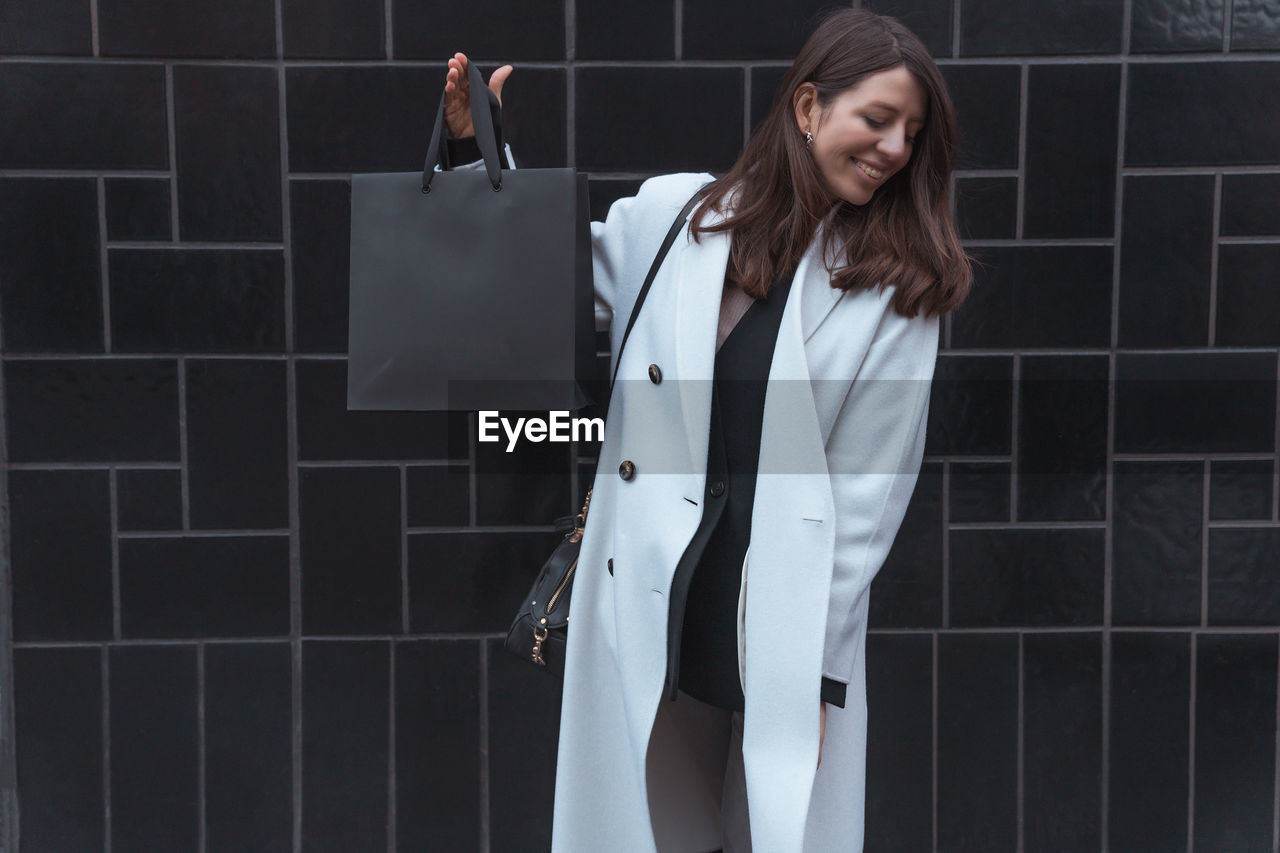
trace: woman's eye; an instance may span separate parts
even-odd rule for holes
[[[878,129],[882,127],[884,123],[868,116],[864,116],[864,119],[870,127],[874,129]]]

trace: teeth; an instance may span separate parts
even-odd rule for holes
[[[857,167],[874,179],[878,180],[885,176],[883,172],[875,169],[855,159],[853,161]]]

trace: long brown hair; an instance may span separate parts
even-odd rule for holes
[[[749,294],[762,297],[785,271],[795,269],[812,240],[820,221],[825,222],[822,255],[826,264],[837,244],[847,265],[837,270],[828,265],[833,287],[855,291],[896,286],[892,301],[895,312],[910,318],[923,310],[927,316],[953,311],[967,297],[972,281],[971,260],[962,248],[949,211],[948,180],[954,166],[958,135],[954,110],[940,72],[921,41],[898,20],[861,9],[839,9],[823,19],[794,60],[767,115],[755,131],[732,169],[715,182],[691,219],[691,234],[733,231],[729,273]],[[823,113],[837,97],[869,75],[903,65],[925,92],[927,115],[906,167],[891,177],[863,206],[829,198],[820,170],[797,127],[793,107],[794,94],[803,83],[813,83]],[[718,225],[700,225],[710,207],[723,215],[732,192],[732,214]]]

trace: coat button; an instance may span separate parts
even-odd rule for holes
[[[650,364],[648,368],[648,374],[651,381],[655,384],[660,384],[662,380],[662,372],[657,364]]]
[[[619,467],[619,476],[625,481],[629,481],[633,479],[635,475],[635,464],[629,460],[624,460]]]
[[[712,496],[717,497],[721,496],[725,490],[725,485],[723,481],[716,480],[718,481],[713,482],[710,488],[710,492]]]
[[[607,562],[607,568],[610,575],[613,576],[614,570],[613,563],[613,559],[609,558]]]

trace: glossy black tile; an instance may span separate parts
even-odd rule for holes
[[[104,178],[105,206],[108,241],[166,241],[172,239],[170,183],[167,178]]]
[[[1220,233],[1225,236],[1256,236],[1280,234],[1280,173],[1223,174]]]
[[[620,5],[599,0],[579,0],[575,5],[575,60],[672,60],[675,56],[675,32],[673,3],[648,0]]]
[[[1185,633],[1130,633],[1118,631],[1112,633],[1109,773],[1108,778],[1108,843],[1111,850],[1186,850],[1190,707],[1190,635]]]
[[[937,360],[932,386],[926,437],[926,454],[1009,454],[1012,446],[1012,359],[1004,356],[975,356],[961,357],[943,354]]]
[[[387,641],[304,641],[302,645],[302,836],[320,850],[383,850],[387,849],[390,674],[390,648]]]
[[[571,505],[569,474],[571,467],[573,446],[565,443],[524,443],[508,454],[505,443],[478,442],[475,455],[477,520],[478,524],[550,524],[558,517],[568,514],[575,509]],[[527,413],[503,412],[506,417],[519,417]]]
[[[1019,392],[1016,509],[1019,521],[1099,521],[1105,518],[1106,456],[1108,413],[1108,359],[1104,356],[1023,356]]]
[[[993,177],[989,178],[957,178],[956,183],[956,218],[962,239],[1011,239],[1016,236],[1018,179],[1014,177]]]
[[[465,465],[442,465],[438,466],[410,466],[406,471],[407,503],[407,523],[411,526],[466,526],[470,519],[470,468]]]
[[[1011,508],[1011,464],[1007,462],[971,462],[953,461],[950,466],[949,520],[955,522],[984,522],[1009,521]]]
[[[951,579],[951,625],[955,627],[1076,626],[1101,625],[1103,612],[1104,530],[1100,529],[955,529],[950,533]]]
[[[743,141],[740,129],[745,84],[741,70],[726,68],[631,68],[598,67],[576,69],[576,148],[578,169],[605,171],[726,171],[737,158]],[[676,147],[668,143],[673,139],[681,140]]]
[[[1194,824],[1192,841],[1195,850],[1266,850],[1272,845],[1275,760],[1277,642],[1275,634],[1229,635],[1202,634],[1197,639],[1195,718]]]
[[[972,253],[982,263],[975,267],[975,282],[970,296],[952,318],[952,347],[1068,347],[1105,348],[1110,340],[1113,247],[1107,246],[1075,245],[1003,246],[975,249]]]
[[[1115,451],[1123,453],[1188,452],[1274,452],[1277,380],[1275,357],[1266,353],[1222,353],[1194,354],[1149,354],[1121,353],[1116,356]]]
[[[1221,50],[1223,37],[1223,3],[1219,0],[1181,0],[1177,3],[1166,0],[1136,0],[1133,4],[1130,41],[1131,53]]]
[[[82,360],[8,361],[5,366],[7,420],[10,462],[71,461],[179,461],[176,363],[170,360],[113,359],[100,361]]]
[[[16,742],[17,784],[22,796],[21,837],[24,849],[63,853],[104,849],[103,749],[101,651],[97,648],[16,648],[12,651],[14,719]]]
[[[287,58],[308,58],[377,59],[387,56],[386,5],[382,0],[282,0],[281,11],[284,53]]]
[[[0,66],[0,114],[11,119],[0,124],[0,168],[168,169],[168,158],[164,69],[158,65],[123,65],[86,63],[12,62]]]
[[[289,526],[286,402],[286,363],[278,360],[190,359],[186,361],[186,402],[187,452],[191,527],[198,529],[232,529],[285,528]]]
[[[347,353],[348,343],[350,216],[350,182],[337,180],[291,181],[290,192],[294,335],[295,349],[300,352]]]
[[[5,6],[4,25],[0,30],[0,53],[24,55],[90,55],[93,51],[91,25],[91,0],[14,0]]]
[[[738,2],[731,0],[688,0],[683,4],[682,57],[686,59],[793,59],[831,6],[818,0],[808,0],[782,5],[761,0]]]
[[[1121,48],[1123,11],[1122,0],[1091,0],[1064,6],[1046,6],[1033,0],[1002,2],[998,0],[970,0],[964,4],[961,17],[960,52],[966,56],[992,55],[1117,53]]]
[[[1274,5],[1266,0],[1235,0],[1232,6],[1233,10],[1230,43],[1231,50],[1264,50],[1280,48],[1280,21],[1277,17]]]
[[[917,35],[935,58],[952,56],[952,42],[953,0],[874,0],[863,4],[863,8],[868,8],[877,13],[889,15],[898,19]]]
[[[1208,570],[1208,623],[1216,625],[1248,625],[1271,626],[1280,623],[1280,581],[1276,571],[1277,557],[1280,553],[1280,527],[1248,527],[1210,528],[1209,533]]]
[[[604,222],[614,201],[623,198],[633,197],[637,194],[644,181],[636,179],[592,179],[589,184],[589,203],[592,221]],[[608,338],[605,332],[604,346],[597,349],[608,352]]]
[[[929,634],[870,634],[867,639],[867,700],[868,708],[865,831],[866,849],[885,853],[904,853],[932,849],[933,717],[933,640]]]
[[[869,605],[869,623],[872,628],[940,627],[942,620],[942,555],[943,551],[942,488],[942,466],[940,462],[925,462],[922,467],[904,519],[885,561],[874,578]]]
[[[1212,175],[1138,176],[1124,178],[1119,306],[1119,346],[1127,347],[1207,346],[1213,235],[1214,179]]]
[[[126,538],[119,542],[119,558],[121,629],[123,638],[184,638],[289,635],[289,537],[281,536]]]
[[[120,853],[151,853],[157,850],[197,850],[200,830],[198,730],[198,688],[195,645],[171,646],[128,645],[109,648],[109,686],[111,821],[111,849]]]
[[[1210,520],[1267,520],[1271,518],[1272,490],[1275,463],[1271,460],[1215,460],[1211,461],[1210,492]]]
[[[122,531],[177,530],[183,527],[182,513],[181,472],[176,469],[119,469],[116,474],[117,490],[117,528]]]
[[[9,352],[101,352],[103,348],[103,318],[97,192],[93,179],[5,178],[0,179],[0,296],[4,306],[3,325],[4,349]]]
[[[1113,476],[1112,596],[1112,623],[1116,625],[1197,625],[1201,619],[1201,557],[1203,514],[1203,463],[1199,461],[1115,461]]]
[[[1114,234],[1116,149],[1119,121],[1120,65],[1089,64],[1085,65],[1034,65],[1029,72],[1026,140],[1024,237],[1088,237],[1111,238]],[[1081,111],[1087,111],[1088,120],[1082,120]]]
[[[109,252],[112,346],[123,352],[282,352],[284,345],[284,255],[278,250],[236,249],[114,249]]]
[[[173,86],[179,227],[183,240],[280,242],[283,229],[280,170],[281,165],[277,74],[274,68],[178,65],[173,69]]]
[[[937,849],[962,853],[988,853],[994,850],[1014,850],[1017,846],[1017,816],[1019,637],[1012,634],[940,634],[938,638],[937,691]]]
[[[1280,267],[1280,244],[1227,244],[1219,247],[1215,344],[1222,346],[1254,346],[1273,347],[1280,343],[1280,289],[1276,285],[1276,272]]]
[[[1102,635],[1098,633],[1032,633],[1023,636],[1024,660],[1024,802],[1023,849],[1029,853],[1059,853],[1066,850],[1089,850],[1098,847],[1102,830],[1102,732],[1103,726]]]
[[[228,853],[251,850],[263,853],[289,853],[292,849],[292,740],[291,651],[288,643],[222,644],[207,644],[204,654],[205,819],[208,853]]]
[[[383,460],[467,458],[468,425],[466,413],[422,412],[374,412],[348,411],[346,405],[347,366],[345,360],[296,362],[299,447],[299,458],[304,460],[367,459]]]
[[[1005,65],[989,66],[966,65],[946,67],[944,78],[956,111],[961,139],[957,162],[960,168],[1017,168],[1019,164],[1020,74],[1018,67]]]
[[[511,0],[496,0],[480,5],[461,7],[436,0],[394,0],[391,11],[394,30],[394,56],[399,59],[440,59],[439,79],[442,87],[448,58],[460,50],[470,58],[501,60],[498,64],[513,63],[517,60],[561,60],[565,58],[565,24],[563,4],[529,4]],[[487,81],[492,68],[488,68],[483,78]]]
[[[567,77],[564,70],[557,68],[524,68],[512,74],[503,90],[503,108],[504,138],[511,145],[517,168],[563,168],[574,162],[568,158],[567,117]],[[499,65],[497,61],[491,65],[482,65],[486,78]],[[425,132],[429,137],[430,127]]]
[[[749,107],[752,132],[756,130],[768,113],[778,95],[787,69],[782,67],[764,66],[749,69],[751,90]]]
[[[490,802],[489,806],[490,850],[549,850],[560,712],[560,683],[530,663],[518,659],[504,648],[501,640],[488,640],[489,755]],[[537,786],[528,785],[528,767],[540,767]]]
[[[266,58],[275,56],[274,9],[271,0],[196,0],[179,4],[168,3],[163,0],[101,0],[98,7],[98,23],[103,56],[165,56],[239,58]]]
[[[505,632],[543,563],[562,536],[554,531],[522,533],[510,532],[483,533],[478,532],[413,534],[408,537],[410,617],[410,631],[415,632]]]
[[[427,853],[434,850],[478,850],[481,818],[480,667],[483,640],[421,640],[395,643],[395,736],[397,853]]]
[[[13,470],[8,473],[13,640],[106,640],[112,637],[111,531],[108,474],[106,470],[69,470],[55,471]]]
[[[1229,165],[1275,163],[1275,151],[1280,147],[1280,117],[1267,94],[1280,87],[1280,69],[1273,62],[1235,62],[1157,63],[1131,65],[1129,69],[1124,161],[1126,166]],[[1188,127],[1214,128],[1214,132],[1188,133]]]
[[[300,542],[302,569],[302,605],[303,633],[308,635],[327,634],[395,633],[401,630],[401,572],[400,477],[397,468],[342,468],[304,468],[299,471]]]

